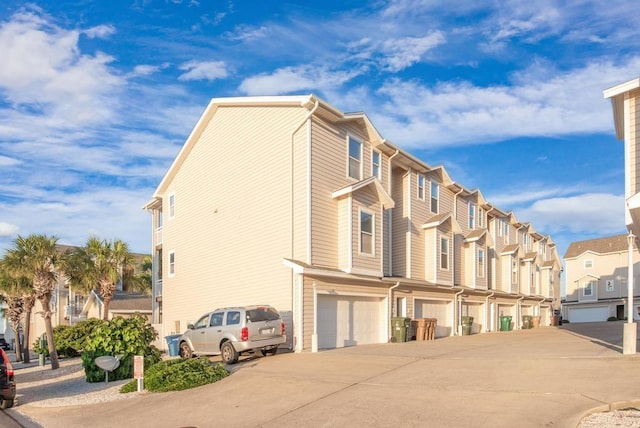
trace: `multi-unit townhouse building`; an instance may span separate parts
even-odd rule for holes
[[[633,301],[634,294],[633,253],[637,252],[637,241],[640,234],[640,163],[637,156],[640,151],[640,132],[638,132],[638,125],[640,117],[640,78],[636,78],[605,90],[603,96],[611,100],[616,137],[624,142],[625,164],[625,223],[628,230],[628,256],[629,260],[628,287],[627,297],[629,301]],[[637,329],[632,317],[628,317],[628,322],[624,325],[623,336],[623,354],[635,354],[637,350]]]
[[[563,317],[571,322],[590,322],[605,321],[612,317],[619,319],[627,318],[628,282],[628,236],[624,234],[613,236],[574,242],[570,244],[564,256],[565,271],[566,296],[562,305]],[[640,255],[636,250],[633,254],[634,286],[634,297],[640,298],[640,288],[637,282]],[[634,318],[638,320],[638,299],[634,305]]]
[[[162,336],[181,332],[202,313],[218,307],[249,304],[269,304],[279,309],[287,323],[288,346],[297,351],[386,342],[392,337],[390,317],[437,318],[436,337],[460,334],[462,316],[474,316],[473,332],[497,331],[500,315],[512,315],[515,329],[520,327],[521,315],[541,315],[542,325],[548,325],[553,305],[559,308],[560,262],[554,242],[525,222],[487,202],[479,190],[471,190],[452,180],[443,166],[432,167],[382,137],[364,113],[344,113],[314,95],[212,99],[145,208],[152,214],[154,268],[153,315]]]

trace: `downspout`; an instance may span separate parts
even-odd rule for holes
[[[457,255],[457,249],[456,245],[455,232],[453,232],[452,235],[452,253],[451,251],[452,257],[452,283],[454,287],[456,284],[456,274],[457,274],[456,270],[457,264],[456,265]],[[459,194],[463,191],[462,187],[458,192],[454,194],[453,202],[454,219],[457,223],[457,198]]]
[[[392,212],[393,208],[388,210],[389,234],[389,250],[388,267],[388,271],[392,277],[393,275],[393,214]],[[399,149],[396,149],[395,153],[389,157],[388,162],[389,179],[388,182],[388,191],[389,195],[392,195],[392,181],[393,177],[392,168],[392,159],[399,154]]]
[[[389,288],[388,293],[388,313],[389,317],[388,330],[388,335],[389,339],[391,338],[393,333],[392,331],[391,320],[390,320],[392,312],[392,291],[400,285],[399,281]]]
[[[290,153],[290,211],[289,215],[290,219],[290,259],[294,260],[294,204],[294,138],[299,129],[308,122],[319,106],[319,100],[316,99],[314,106],[309,112],[301,123],[291,132]],[[298,349],[302,349],[303,344],[302,332],[303,290],[303,285],[296,287],[295,274],[292,269],[290,283],[292,294],[292,309],[297,308],[295,316],[292,317],[294,335],[291,346],[295,346]],[[309,130],[307,145],[311,144]],[[313,97],[309,95],[309,102]],[[310,171],[306,172],[310,175]],[[310,216],[310,212],[306,215]],[[312,261],[308,260],[309,264]]]
[[[489,299],[494,297],[495,293],[496,292],[492,292],[491,294],[486,296],[486,302],[485,307],[486,307],[485,311],[485,315],[487,316],[485,324],[485,332],[493,331],[492,330],[492,328],[488,328],[490,323],[493,324],[493,318],[491,312],[491,308],[489,303]]]
[[[462,289],[454,295],[454,311],[452,335],[460,335],[459,328],[460,323],[458,321],[460,317],[461,307],[459,309],[459,296],[465,291]]]
[[[516,318],[517,316],[516,323],[520,329],[522,328],[522,324],[521,320],[522,314],[522,301],[524,300],[525,296],[523,295],[517,299],[516,312]]]

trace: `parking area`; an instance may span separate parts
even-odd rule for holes
[[[23,412],[47,427],[108,427],[122,425],[142,427],[206,427],[224,425],[250,427],[336,426],[348,423],[352,426],[410,426],[471,427],[553,426],[574,427],[584,415],[591,411],[640,404],[638,356],[622,356],[622,322],[607,323],[577,324],[437,339],[433,341],[382,344],[352,347],[314,353],[281,353],[274,357],[241,359],[233,368],[233,375],[217,383],[192,390],[163,394],[144,394],[134,399],[66,409],[22,408]]]

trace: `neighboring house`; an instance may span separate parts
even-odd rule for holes
[[[566,285],[566,299],[563,303],[563,318],[573,322],[588,322],[605,321],[612,316],[623,320],[627,315],[628,247],[627,234],[570,243],[564,256]],[[640,262],[640,254],[634,251],[634,295],[640,298],[640,288],[637,282],[638,276],[638,262]],[[637,308],[640,301],[635,302],[634,318],[638,318]]]
[[[432,167],[383,138],[364,113],[344,113],[314,96],[224,98],[212,100],[145,208],[152,214],[153,242],[153,321],[162,325],[161,336],[181,332],[201,314],[219,307],[252,304],[270,304],[279,310],[286,321],[289,346],[298,351],[387,342],[391,336],[390,317],[438,318],[437,337],[461,333],[461,316],[474,316],[474,332],[498,331],[500,315],[512,315],[517,329],[522,315],[542,315],[542,325],[548,325],[553,305],[559,308],[560,260],[551,237],[537,233],[531,225],[489,203],[479,190],[470,190],[451,179],[443,166]]]
[[[120,291],[116,291],[109,304],[109,319],[119,316],[124,318],[128,318],[135,314],[143,315],[149,321],[151,321],[152,308],[150,295]],[[102,319],[104,312],[104,304],[102,299],[96,292],[92,291],[86,300],[80,314],[80,318],[84,319],[91,318],[95,318]]]

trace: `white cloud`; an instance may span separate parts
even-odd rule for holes
[[[136,65],[134,68],[133,72],[131,73],[130,77],[142,76],[148,76],[156,73],[161,70],[161,67],[157,66],[149,65]]]
[[[382,50],[385,56],[385,60],[388,70],[394,72],[400,71],[422,60],[426,53],[445,42],[445,38],[442,32],[436,31],[422,37],[406,37],[395,39],[385,40],[382,44]]]
[[[104,39],[116,33],[116,28],[111,25],[99,25],[82,31],[86,36],[90,38],[99,38]]]
[[[628,58],[625,63],[617,64],[607,60],[595,61],[582,68],[566,71],[558,71],[545,64],[536,64],[521,72],[512,74],[512,85],[477,86],[465,81],[436,83],[433,87],[417,81],[389,80],[377,91],[382,100],[371,99],[366,103],[381,106],[371,110],[372,120],[384,135],[388,135],[405,147],[427,147],[494,142],[524,136],[555,136],[584,133],[612,132],[611,108],[609,102],[603,99],[602,90],[620,82],[620,76],[634,76],[640,66],[640,56]]]
[[[268,95],[283,94],[302,91],[327,91],[332,89],[339,88],[357,75],[361,74],[361,70],[355,69],[342,71],[308,65],[309,66],[291,67],[280,68],[272,73],[266,73],[250,77],[244,80],[240,85],[239,90],[244,93],[250,95]]]
[[[228,72],[227,67],[224,61],[194,61],[196,60],[182,64],[179,69],[187,72],[179,76],[179,80],[183,81],[206,80],[212,81],[218,79],[223,79],[227,77],[229,73]]]
[[[545,233],[568,232],[579,234],[598,235],[603,236],[618,233],[625,228],[625,220],[624,216],[625,206],[624,196],[605,193],[587,193],[587,194],[538,200],[529,207],[518,209],[517,217],[531,221],[536,229]]]
[[[17,225],[9,223],[4,222],[0,222],[0,237],[13,237],[18,233],[19,229]]]

